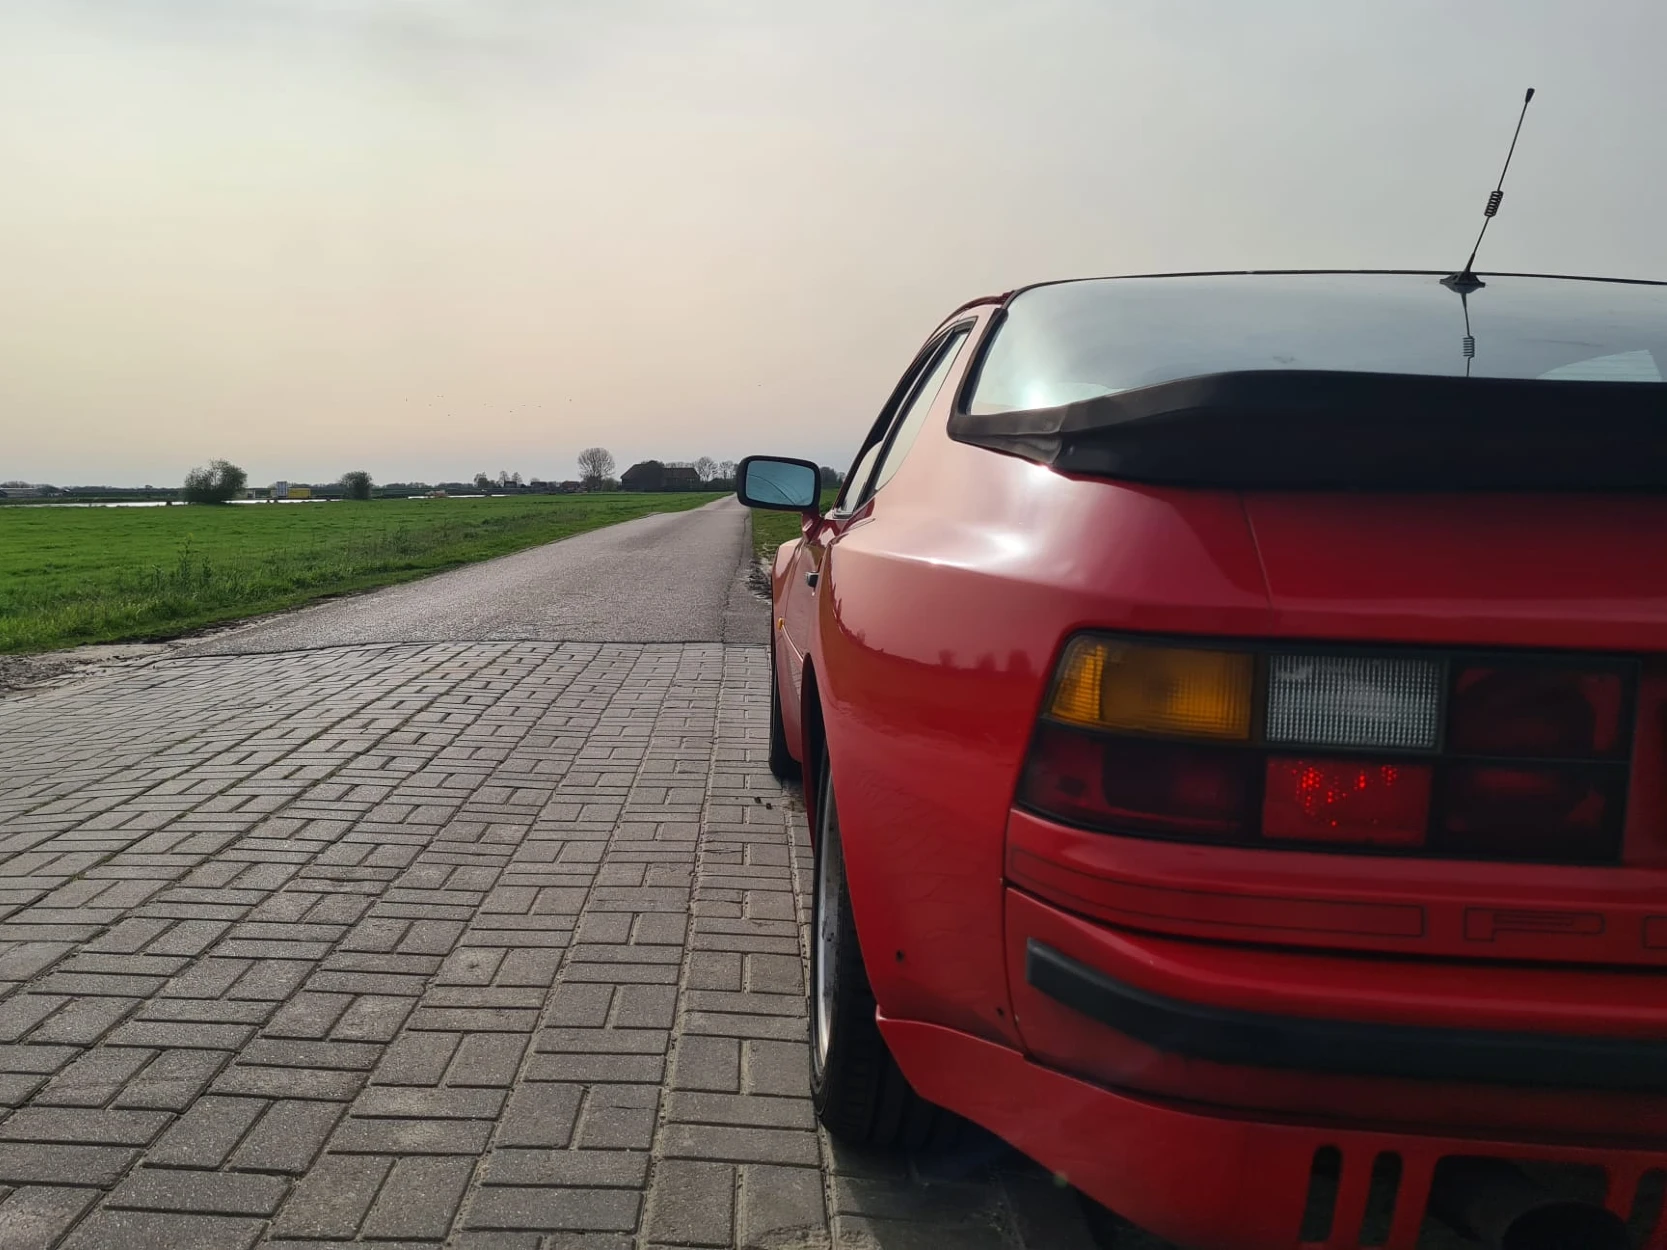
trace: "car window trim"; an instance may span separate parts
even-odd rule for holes
[[[951,326],[936,338],[937,350],[932,354],[926,367],[920,372],[907,400],[895,412],[882,442],[881,449],[857,505],[859,508],[878,492],[879,487],[875,485],[895,443],[903,422],[912,411],[923,387],[949,352],[953,349],[955,358],[950,360],[949,368],[951,372],[970,341],[977,319],[968,319]],[[940,394],[949,380],[946,374],[944,384],[940,384]]]
[[[916,391],[938,359],[941,351],[952,335],[965,328],[977,326],[977,316],[961,319],[939,327],[911,361],[854,457],[852,467],[853,473],[868,452],[878,444],[889,442],[898,417],[906,410]],[[860,484],[849,478],[841,489],[841,497],[828,515],[835,517],[850,517],[872,497],[864,494],[868,481],[872,480],[884,456],[884,447]]]
[[[984,326],[971,358],[953,397],[950,412],[950,418],[967,415],[967,406],[978,385],[989,353],[1001,328],[1008,316],[1008,308],[1004,305],[995,310]]]

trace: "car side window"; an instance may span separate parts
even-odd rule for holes
[[[963,327],[952,334],[940,350],[935,362],[906,404],[889,437],[883,444],[885,448],[872,481],[859,500],[872,496],[894,476],[919,434],[970,332],[970,327]]]
[[[893,440],[892,435],[917,406],[923,407],[918,420],[924,421],[925,411],[930,409],[930,400],[919,406],[916,401],[929,388],[933,396],[942,388],[943,378],[969,331],[969,327],[960,327],[923,352],[899,388],[897,405],[877,421],[855,463],[846,478],[832,511],[832,515],[848,515],[873,494],[869,486],[877,463]]]

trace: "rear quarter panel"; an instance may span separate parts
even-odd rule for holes
[[[1083,625],[1153,631],[1254,634],[1265,631],[1269,604],[1242,508],[1230,493],[1162,492],[1070,479],[1021,460],[952,442],[943,431],[947,398],[897,475],[838,539],[823,563],[812,658],[839,806],[853,908],[871,981],[885,1016],[926,1020],[1016,1044],[1003,967],[1003,833],[1032,726],[1062,640]]]

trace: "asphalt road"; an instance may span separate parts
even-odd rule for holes
[[[726,498],[693,511],[653,515],[435,576],[270,617],[185,644],[185,654],[245,654],[396,642],[535,641],[767,643],[769,621],[744,583],[751,550],[747,512],[734,498]]]

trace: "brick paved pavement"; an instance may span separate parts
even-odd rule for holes
[[[801,813],[765,771],[765,650],[705,644],[455,643],[171,660],[0,702],[0,1247],[319,1247],[344,1242],[528,1250],[670,1246],[1084,1247],[1090,1243],[1067,1197],[986,1141],[922,1174],[888,1160],[835,1155],[814,1130],[807,1093],[801,949],[807,852]]]

